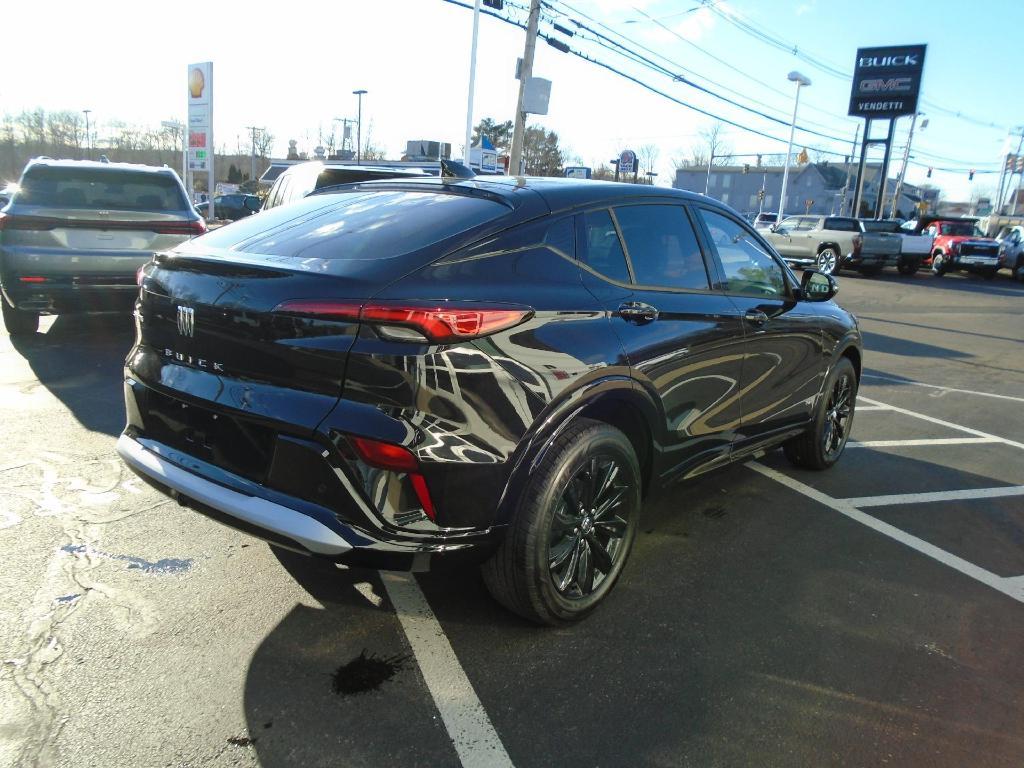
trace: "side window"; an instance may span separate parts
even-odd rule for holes
[[[769,253],[765,251],[754,236],[738,223],[718,213],[701,208],[699,213],[709,232],[711,242],[722,266],[725,279],[724,291],[756,296],[782,296],[786,294],[786,284],[782,268]]]
[[[799,230],[802,222],[801,218],[795,217],[789,217],[784,219],[783,219],[778,228],[786,230],[791,232]]]
[[[565,217],[553,223],[548,227],[543,240],[544,244],[548,245],[572,258],[575,251],[575,237],[573,217]]]
[[[859,222],[853,219],[841,218],[826,218],[824,228],[827,230],[853,232],[861,232],[861,226]]]
[[[696,235],[684,208],[677,205],[633,205],[615,208],[615,216],[619,223],[633,269],[635,281],[641,285],[700,290],[708,290],[710,286],[707,272]]]
[[[580,259],[594,270],[612,279],[629,284],[630,279],[624,253],[615,227],[608,209],[583,213],[584,236],[585,240]]]
[[[817,225],[817,219],[805,217],[800,217],[798,225],[796,227],[796,231],[809,231],[814,229]]]

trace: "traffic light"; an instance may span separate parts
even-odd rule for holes
[[[502,10],[504,5],[503,0],[483,0],[483,5],[496,10]]]
[[[973,181],[975,171],[976,170],[972,169],[969,172],[969,181]]]
[[[930,166],[927,171],[927,177],[930,178],[932,177],[932,172],[933,170]]]
[[[742,171],[743,175],[749,173],[750,167],[749,163],[744,163]]]

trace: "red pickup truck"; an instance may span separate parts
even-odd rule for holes
[[[933,272],[937,277],[953,270],[964,270],[980,274],[986,279],[992,279],[999,270],[999,244],[996,240],[981,235],[972,219],[938,219],[930,222],[923,228],[922,233],[933,235],[930,264]]]

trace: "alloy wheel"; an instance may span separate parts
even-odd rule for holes
[[[834,384],[827,403],[824,428],[822,432],[823,448],[825,453],[830,456],[837,454],[844,447],[847,437],[853,411],[853,386],[849,375],[841,375]]]
[[[818,266],[821,271],[830,275],[834,274],[837,267],[838,257],[835,251],[831,248],[824,248],[818,255]]]
[[[590,595],[615,569],[625,554],[623,540],[627,533],[629,510],[624,502],[628,495],[628,487],[622,478],[626,475],[617,459],[607,456],[593,456],[573,474],[558,499],[552,520],[549,539],[548,560],[552,583],[559,594],[568,599],[581,599]]]

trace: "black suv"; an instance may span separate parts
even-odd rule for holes
[[[557,623],[580,618],[609,593],[635,540],[641,501],[651,493],[720,465],[781,444],[795,464],[823,470],[840,458],[850,430],[863,353],[855,318],[829,300],[836,290],[832,277],[808,270],[800,283],[758,234],[730,209],[698,195],[647,186],[587,181],[498,177],[371,182],[312,196],[223,228],[158,256],[145,270],[137,310],[137,340],[125,363],[128,424],[118,443],[119,454],[142,478],[198,511],[278,545],[356,565],[420,571],[446,561],[482,560],[486,583],[500,602],[536,622]]]

